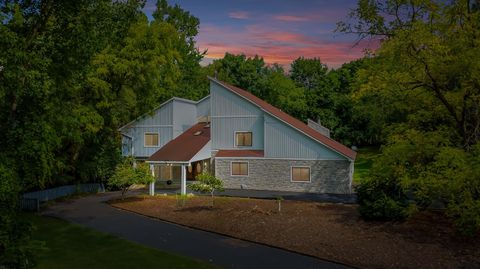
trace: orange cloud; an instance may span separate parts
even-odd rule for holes
[[[341,46],[335,45],[337,44],[324,46],[299,48],[281,47],[271,47],[267,48],[249,47],[236,46],[232,45],[226,46],[209,46],[207,43],[208,51],[207,58],[222,58],[226,52],[237,54],[244,54],[247,56],[251,57],[255,55],[259,55],[263,57],[266,63],[272,64],[277,63],[287,67],[296,59],[299,57],[311,58],[318,57],[330,67],[337,67],[346,62],[363,57],[363,48],[354,48],[345,45]]]

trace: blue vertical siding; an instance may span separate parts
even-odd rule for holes
[[[219,116],[248,116],[255,115],[259,116],[263,114],[260,108],[252,104],[248,101],[224,88],[220,85],[214,82],[211,82],[211,107],[211,111],[212,117]]]
[[[137,120],[134,124],[136,126],[141,126],[162,125],[172,125],[173,119],[173,101],[169,101],[169,102],[165,104],[159,108],[154,111],[153,114],[148,114],[143,117],[142,118]]]
[[[173,138],[175,138],[182,133],[191,127],[197,122],[196,117],[196,104],[179,100],[173,100]]]
[[[122,138],[122,142],[125,146],[122,145],[122,155],[126,156],[131,154],[131,147],[126,145],[131,144],[133,147],[133,156],[141,158],[147,158],[156,151],[171,140],[173,135],[173,100],[164,104],[153,112],[153,114],[147,114],[121,131],[123,133],[134,139],[131,143],[127,137]],[[144,133],[151,132],[159,134],[159,147],[144,147]]]
[[[122,136],[122,144],[121,148],[122,156],[127,156],[131,155],[132,142],[132,138],[128,137]]]
[[[212,81],[210,91],[211,115],[211,133],[212,149],[231,149],[235,148],[234,141],[234,133],[237,131],[248,131],[252,132],[252,147],[240,147],[243,149],[263,149],[264,143],[263,111],[256,106]]]
[[[252,132],[252,147],[241,147],[241,149],[253,149],[262,150],[264,147],[264,139],[263,116],[257,116],[259,117],[254,117],[216,118],[212,118],[211,122],[211,126],[212,134],[214,138],[212,141],[212,149],[235,149],[234,138],[234,133],[237,131],[248,131]]]
[[[265,157],[276,158],[314,159],[337,160],[345,160],[345,157],[323,145],[306,136],[302,133],[279,120],[269,115],[265,115]]]
[[[197,118],[199,118],[205,116],[210,116],[210,97],[208,96],[198,102],[197,107]]]

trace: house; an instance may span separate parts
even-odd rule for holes
[[[161,105],[151,113],[142,116],[119,129],[122,135],[122,155],[131,155],[150,164],[152,172],[158,181],[179,180],[182,193],[186,193],[187,180],[195,180],[197,175],[203,171],[208,171],[223,180],[225,188],[324,193],[350,193],[356,152],[329,137],[329,130],[314,121],[309,120],[307,125],[257,97],[247,91],[210,77],[210,95],[198,101],[193,101],[174,97]],[[150,187],[150,193],[154,193],[154,183]]]

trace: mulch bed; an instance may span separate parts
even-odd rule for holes
[[[278,202],[274,200],[222,197],[215,198],[215,207],[210,207],[210,198],[197,196],[188,198],[183,207],[174,196],[158,196],[154,197],[134,197],[123,200],[109,201],[112,206],[188,226],[216,232],[299,252],[325,259],[331,260],[363,268],[480,268],[480,238],[465,238],[455,233],[451,225],[442,215],[432,212],[424,212],[404,222],[368,222],[361,219],[357,211],[357,205],[350,205],[295,201],[281,201],[282,209],[278,213]]]

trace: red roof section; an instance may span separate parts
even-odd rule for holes
[[[264,151],[262,150],[219,150],[215,156],[216,157],[264,157]]]
[[[291,116],[277,108],[273,106],[249,92],[243,89],[234,86],[222,81],[213,78],[209,78],[233,92],[239,95],[253,103],[258,106],[265,111],[290,125],[300,131],[311,137],[321,143],[334,150],[351,159],[355,159],[357,153],[344,145],[328,137],[309,127],[301,121]]]
[[[205,123],[198,123],[193,126],[177,137],[166,144],[146,160],[148,162],[170,161],[181,162],[187,162],[193,158],[197,152],[198,152],[209,142],[210,138],[210,126]]]

